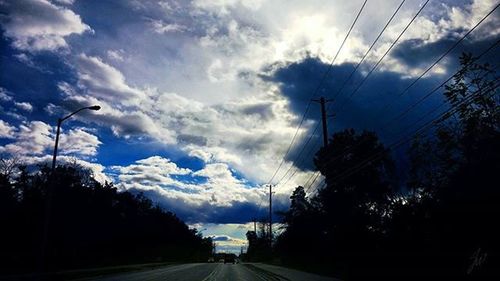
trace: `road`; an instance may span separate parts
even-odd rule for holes
[[[233,281],[237,280],[244,281],[265,281],[269,280],[276,281],[286,280],[293,281],[332,281],[337,279],[330,278],[286,268],[256,263],[231,264],[215,263],[195,263],[191,264],[172,265],[145,271],[118,274],[110,276],[106,276],[81,279],[80,280],[117,281],[153,281],[160,280],[191,281],[227,281]]]

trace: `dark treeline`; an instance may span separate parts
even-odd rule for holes
[[[204,239],[199,232],[191,229],[173,213],[164,211],[142,195],[119,191],[111,184],[101,184],[94,179],[89,172],[77,166],[59,166],[53,173],[48,167],[41,167],[34,172],[28,172],[28,168],[21,166],[17,169],[4,169],[0,177],[0,269],[3,274],[41,270],[56,271],[65,269],[166,261],[206,261],[212,252],[212,239]]]
[[[314,163],[325,179],[325,185],[307,198],[304,187],[297,187],[291,197],[291,206],[284,216],[285,229],[274,241],[272,250],[274,259],[291,266],[328,273],[346,280],[365,280],[369,277],[382,276],[406,281],[412,277],[424,280],[494,280],[500,276],[500,226],[500,192],[498,176],[500,169],[500,115],[496,72],[487,64],[477,64],[470,55],[465,54],[461,57],[462,69],[446,87],[444,93],[450,110],[437,121],[434,129],[413,139],[407,154],[411,165],[405,184],[400,184],[390,150],[381,143],[374,132],[356,132],[351,129],[336,133],[329,139],[329,145],[316,153]],[[249,254],[258,252],[254,247],[257,234],[250,232]],[[270,259],[269,255],[253,256]]]

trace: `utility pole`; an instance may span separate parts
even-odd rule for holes
[[[272,210],[272,186],[273,185],[269,184],[269,236],[270,244],[272,245]]]
[[[325,105],[328,102],[333,101],[330,99],[326,99],[323,97],[322,96],[319,100],[315,99],[312,100],[312,101],[320,103],[321,107],[322,126],[323,132],[323,140],[324,146],[325,148],[328,144],[328,138],[327,117]]]

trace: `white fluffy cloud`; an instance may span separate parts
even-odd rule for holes
[[[13,46],[21,50],[34,51],[49,50],[53,51],[62,48],[68,47],[65,37],[74,34],[80,34],[91,30],[89,26],[83,23],[79,15],[66,8],[55,5],[48,1],[44,0],[34,0],[30,1],[24,0],[16,1],[4,1],[0,2],[1,7],[6,11],[6,16],[0,18],[6,36],[12,39]]]
[[[70,5],[73,4],[75,0],[56,0],[54,1],[62,4]]]
[[[33,107],[30,103],[26,102],[15,102],[15,106],[22,110],[29,112],[33,111]]]
[[[88,91],[91,96],[108,101],[117,102],[127,105],[136,104],[139,99],[144,99],[144,94],[140,91],[127,85],[123,76],[122,73],[109,65],[104,63],[100,58],[88,56],[84,54],[80,54],[77,59],[78,82],[80,87]]]
[[[166,23],[162,20],[153,20],[151,21],[151,25],[152,27],[154,32],[161,34],[172,32],[179,32],[187,29],[186,28],[186,27],[179,24],[173,23],[169,23],[171,24]]]
[[[207,75],[211,81],[238,79],[238,73],[243,70],[256,71],[274,62],[292,62],[302,59],[307,53],[318,57],[327,64],[332,60],[363,1],[293,1],[208,1],[200,0],[194,2],[194,13],[204,15],[209,13],[211,20],[201,21],[207,34],[199,39],[201,49],[210,56],[206,65]],[[452,1],[448,3],[429,3],[420,15],[405,33],[401,41],[415,39],[423,40],[421,44],[429,44],[453,35],[461,35],[474,25],[496,5],[496,1],[492,0],[481,1],[477,0],[460,6]],[[357,63],[401,1],[369,1],[335,63],[352,62]],[[425,1],[406,1],[391,24],[380,39],[366,60],[367,65],[375,63],[399,34]],[[381,68],[405,74],[418,75],[422,71],[419,67],[408,65],[389,54]],[[473,40],[484,37],[495,37],[500,31],[497,25],[492,28],[480,30],[468,37]],[[492,15],[489,21],[494,23],[498,16]],[[436,67],[436,73],[446,72],[442,68]]]
[[[25,155],[40,155],[44,153],[52,144],[53,146],[52,130],[51,126],[43,122],[39,121],[32,121],[32,122],[21,124],[15,134],[15,141],[4,146],[0,148],[1,151],[6,152],[10,154]]]
[[[294,127],[296,118],[288,112],[286,100],[269,89],[262,89],[269,92],[251,97],[214,105],[209,105],[172,93],[162,93],[155,89],[133,87],[127,84],[122,73],[99,58],[80,54],[76,67],[79,81],[76,87],[64,82],[60,83],[59,87],[68,101],[82,105],[99,104],[102,108],[98,113],[83,117],[82,122],[93,121],[111,128],[117,136],[148,136],[167,144],[175,144],[188,153],[201,159],[209,161],[213,160],[228,164],[242,173],[251,180],[263,181],[272,173],[271,169],[283,154],[287,144],[295,131]]]
[[[65,82],[60,82],[58,86],[64,97],[73,107],[82,106],[87,106],[91,104],[97,104],[101,106],[101,110],[90,116],[86,116],[81,120],[85,122],[88,120],[97,122],[98,124],[110,127],[115,135],[128,138],[133,135],[147,135],[161,140],[166,143],[173,143],[172,133],[160,127],[156,124],[148,113],[151,103],[149,91],[131,86],[126,83],[123,74],[115,68],[110,65],[105,63],[101,58],[83,54],[79,54],[74,61],[78,80],[77,85],[71,85]]]
[[[55,135],[55,128],[41,121],[24,122],[17,127],[11,126],[6,121],[0,120],[0,138],[6,138],[11,141],[0,147],[0,152],[8,155],[17,157],[23,164],[47,164],[51,162]],[[103,183],[106,181],[111,182],[111,179],[104,173],[105,167],[97,163],[91,162],[88,158],[96,155],[98,147],[101,143],[97,137],[87,131],[83,128],[75,128],[67,132],[63,130],[60,135],[59,151],[57,159],[59,163],[76,164],[91,170],[97,180]]]
[[[139,160],[134,164],[127,166],[115,166],[111,168],[118,172],[118,178],[122,184],[129,188],[132,187],[136,187],[136,184],[141,185],[174,186],[183,188],[187,188],[189,186],[171,177],[175,175],[185,175],[191,173],[191,170],[179,167],[168,159],[157,156],[153,156],[148,158]]]
[[[94,156],[97,154],[97,150],[100,144],[103,144],[99,141],[98,137],[88,132],[81,128],[71,129],[66,133],[63,133],[60,137],[60,153],[67,155],[77,155]]]
[[[119,181],[121,187],[128,190],[132,189],[156,194],[155,201],[176,211],[195,213],[208,206],[223,208],[229,208],[234,205],[248,203],[257,204],[265,195],[265,190],[257,186],[250,186],[245,182],[235,177],[229,167],[223,163],[214,163],[208,164],[202,169],[195,171],[179,167],[168,159],[158,156],[153,156],[148,158],[139,160],[129,166],[116,166],[112,167],[114,175]],[[182,176],[182,180],[177,177]]]
[[[236,185],[242,182],[234,178],[227,164],[221,163],[213,163],[209,164],[203,169],[195,172],[193,175],[207,178],[210,184],[225,185]]]
[[[15,132],[15,128],[6,122],[2,120],[0,120],[0,138],[13,138],[14,132]]]
[[[0,151],[13,155],[43,156],[52,152],[54,143],[55,133],[55,128],[41,121],[36,121],[24,122],[17,128],[10,126],[5,122],[1,120],[0,126],[6,124],[9,136],[14,140],[4,146],[0,146]],[[82,157],[87,157],[96,155],[98,147],[101,143],[96,136],[86,131],[82,127],[65,132],[64,130],[60,133],[59,155],[70,155]]]
[[[2,87],[0,87],[0,101],[2,101],[7,102],[12,100],[13,98],[9,95],[8,94],[6,89]]]
[[[123,55],[124,51],[120,49],[121,50],[108,50],[107,53],[108,58],[112,59],[110,60],[120,61],[124,61],[124,59]]]

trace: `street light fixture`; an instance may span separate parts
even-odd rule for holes
[[[98,105],[93,105],[95,106],[90,106],[81,108],[62,118],[58,119],[56,136],[55,141],[52,164],[52,170],[54,170],[56,166],[56,161],[58,146],[60,131],[60,129],[62,122],[71,117],[79,112],[87,109],[96,111],[100,110],[101,107]]]

